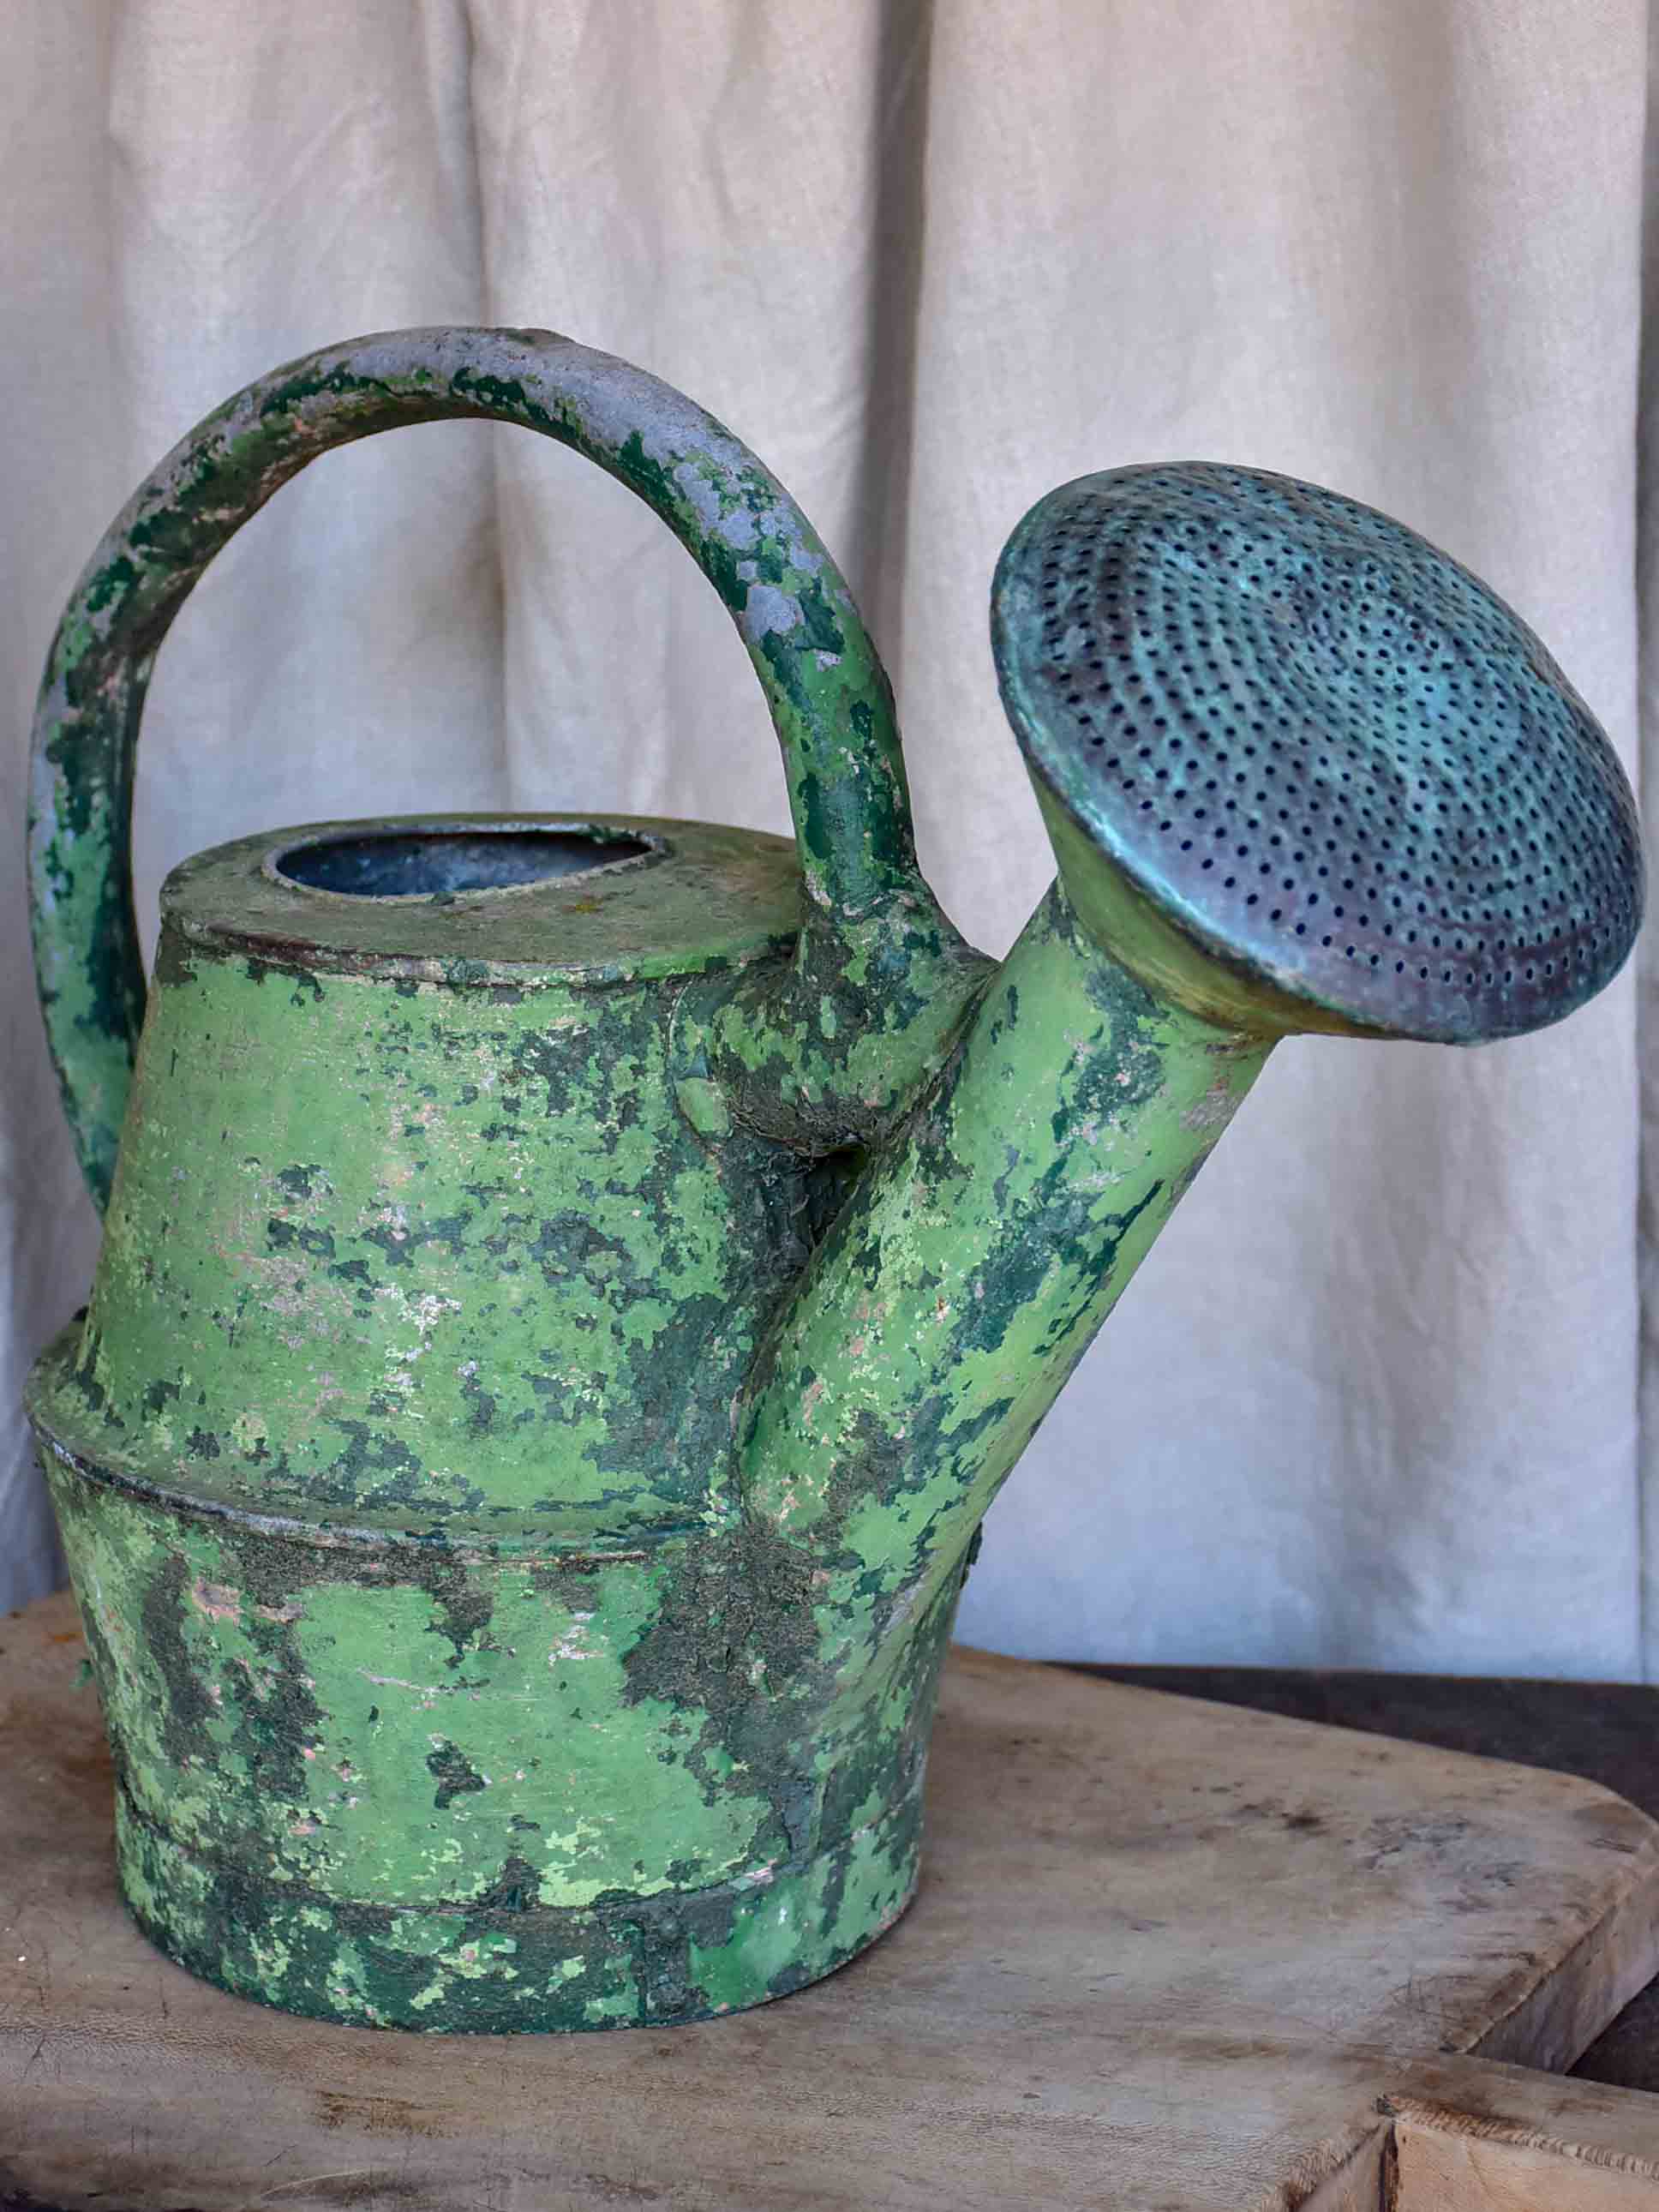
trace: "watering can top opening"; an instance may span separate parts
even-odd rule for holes
[[[1517,1034],[1559,1019],[1598,992],[1625,960],[1643,915],[1638,829],[1629,787],[1606,736],[1530,629],[1486,586],[1401,523],[1335,493],[1280,475],[1194,462],[1116,469],[1063,484],[1031,508],[1004,550],[993,595],[993,639],[1003,696],[1058,844],[1086,845],[1127,872],[1152,915],[1281,1003],[1281,1024],[1466,1043]]]
[[[785,947],[799,925],[800,885],[795,845],[782,837],[709,824],[624,816],[437,814],[319,823],[245,837],[198,854],[174,868],[162,888],[162,913],[185,943],[313,970],[520,988],[554,980],[592,985],[741,965]]]

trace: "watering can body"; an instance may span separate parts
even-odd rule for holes
[[[766,1318],[804,1265],[823,1201],[823,1170],[717,1113],[687,1008],[710,975],[781,961],[799,915],[794,848],[777,838],[674,823],[376,824],[375,848],[498,853],[514,845],[575,862],[572,874],[470,893],[362,902],[278,877],[264,837],[198,857],[169,881],[152,997],[90,1310],[37,1376],[33,1403],[121,1764],[120,1845],[125,1893],[167,1949],[216,1978],[302,2012],[447,2028],[585,2026],[756,2002],[776,1978],[825,1971],[896,1913],[913,1881],[927,1711],[948,1604],[906,1661],[924,1680],[838,1716],[827,1659],[811,1648],[809,1576],[732,1510],[730,1418]],[[480,958],[454,973],[469,921],[486,924]],[[349,850],[325,831],[301,854]]]
[[[1630,799],[1593,724],[1543,664],[1534,672],[1603,876],[1550,923],[1563,974],[1448,969],[1402,1013],[1384,960],[1287,923],[1282,954],[1250,943],[1259,896],[1225,875],[1237,926],[1200,907],[1218,877],[1190,837],[1192,885],[1157,882],[1124,840],[1182,828],[1150,745],[1145,804],[1095,733],[1054,737],[1099,663],[1057,597],[1080,529],[1072,506],[1005,556],[1000,665],[1062,874],[1000,969],[965,947],[916,873],[891,697],[842,581],[787,495],[721,426],[641,373],[542,332],[410,332],[331,349],[251,388],[191,434],[118,520],[65,617],[41,697],[33,828],[37,953],[49,1031],[106,1237],[89,1305],[40,1361],[29,1395],[116,1756],[119,1878],[138,1922],[171,1956],[230,1989],[295,2011],[364,2024],[483,2032],[672,2023],[781,1996],[848,1960],[899,1916],[916,1884],[923,1773],[939,1663],[982,1512],[1280,1035],[1294,1028],[1474,1040],[1568,1012],[1622,960],[1641,908]],[[781,739],[797,839],[638,817],[434,817],[271,832],[198,855],[168,878],[153,981],[137,965],[125,820],[145,681],[167,623],[217,546],[315,451],[399,422],[471,412],[519,422],[584,451],[655,507],[720,592],[751,655]]]

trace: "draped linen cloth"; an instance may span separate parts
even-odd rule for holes
[[[160,454],[213,404],[283,359],[356,331],[445,320],[550,325],[654,370],[732,424],[793,489],[848,572],[898,690],[925,868],[969,935],[1000,953],[1052,873],[1047,846],[994,691],[984,611],[995,554],[1028,504],[1066,477],[1134,459],[1225,458],[1323,481],[1401,516],[1488,578],[1540,629],[1634,770],[1659,571],[1638,521],[1655,406],[1643,379],[1647,15],[1640,0],[847,0],[830,9],[793,0],[12,0],[0,25],[0,769],[4,792],[0,1209],[9,1255],[0,1376],[0,1604],[47,1588],[62,1571],[15,1403],[28,1360],[85,1296],[97,1232],[71,1161],[31,994],[20,848],[27,723],[39,669],[62,600],[107,519]],[[1543,1036],[1471,1052],[1312,1039],[1286,1042],[994,1509],[960,1619],[965,1637],[1025,1654],[1638,1677],[1659,1672],[1659,1280],[1642,1160],[1659,1124],[1654,978],[1636,964],[1598,1002]],[[245,531],[199,586],[160,659],[142,743],[134,840],[146,927],[165,868],[209,842],[292,821],[453,807],[608,808],[787,827],[771,733],[742,652],[716,599],[653,517],[586,463],[514,431],[447,424],[376,439],[320,461]]]

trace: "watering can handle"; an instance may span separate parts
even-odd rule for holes
[[[889,684],[842,577],[804,515],[771,473],[720,423],[670,386],[622,362],[544,331],[436,328],[369,336],[309,355],[250,386],[207,417],[161,462],[112,524],[77,584],[51,650],[35,716],[30,836],[32,921],[39,990],[69,1120],[94,1202],[106,1203],[146,993],[132,896],[130,828],[137,734],[154,659],[180,605],[213,556],[288,479],[323,451],[392,427],[447,418],[488,417],[536,429],[583,453],[635,492],[666,522],[718,590],[743,637],[767,700],[783,755],[811,921],[834,939],[897,901],[933,902],[916,871],[906,779]]]

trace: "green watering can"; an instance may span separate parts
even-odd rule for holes
[[[1000,682],[1056,853],[1060,877],[1000,968],[966,947],[918,874],[890,690],[841,574],[787,493],[721,425],[647,374],[541,331],[428,330],[367,337],[304,358],[233,398],[173,451],[116,521],[80,582],[53,647],[37,720],[32,866],[40,988],[66,1107],[106,1233],[89,1306],[38,1364],[29,1394],[116,1759],[118,1876],[140,1927],[179,1963],[242,1996],[341,2021],[468,2033],[665,2025],[758,2003],[831,1972],[896,1921],[916,1886],[923,1773],[940,1661],[983,1512],[1281,1035],[1304,1030],[1477,1043],[1562,1018],[1614,975],[1639,924],[1643,885],[1632,799],[1607,742],[1533,635],[1478,581],[1401,526],[1324,489],[1211,464],[1120,469],[1062,486],[1019,523],[997,571],[992,621]],[[514,814],[321,823],[222,844],[173,871],[148,994],[133,921],[128,842],[135,740],[154,655],[196,577],[240,526],[316,453],[396,425],[459,416],[518,422],[586,453],[657,511],[721,595],[750,654],[782,750],[796,840],[674,820]]]

